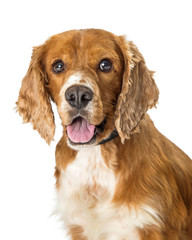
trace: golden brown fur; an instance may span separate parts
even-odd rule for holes
[[[141,240],[192,240],[192,162],[187,155],[161,134],[155,127],[146,112],[157,103],[159,93],[153,78],[153,72],[148,70],[143,57],[134,44],[126,41],[124,37],[118,37],[106,31],[90,29],[92,30],[71,31],[53,36],[44,44],[34,49],[29,69],[23,80],[17,103],[17,108],[25,122],[31,122],[33,126],[49,144],[53,138],[55,129],[53,113],[51,107],[50,98],[57,104],[64,129],[64,133],[56,148],[56,170],[55,174],[57,181],[56,188],[60,188],[59,180],[61,171],[65,169],[76,157],[78,151],[69,147],[67,143],[66,125],[70,124],[72,113],[61,109],[62,102],[60,92],[67,79],[76,72],[82,72],[84,79],[89,78],[95,91],[93,102],[95,114],[86,116],[92,124],[97,125],[106,117],[107,122],[103,132],[97,135],[96,144],[107,137],[116,128],[120,136],[100,146],[101,152],[107,166],[112,169],[118,178],[115,193],[113,197],[113,202],[117,207],[122,205],[138,207],[142,203],[149,204],[159,211],[159,226],[147,225],[143,229],[138,229]],[[111,58],[114,68],[111,72],[106,74],[99,72],[96,67],[101,58]],[[61,74],[54,74],[51,69],[52,64],[57,58],[62,58],[67,64],[65,72]],[[88,239],[82,235],[83,229],[79,226],[71,226],[70,231],[72,239]]]

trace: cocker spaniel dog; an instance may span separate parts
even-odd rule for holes
[[[70,236],[74,240],[192,240],[192,162],[189,157],[165,137],[157,130],[147,114],[147,110],[155,106],[158,100],[159,92],[153,78],[153,72],[148,70],[143,57],[133,42],[128,41],[122,36],[117,36],[104,30],[89,29],[69,31],[53,36],[40,46],[34,48],[29,68],[23,80],[17,103],[17,109],[25,122],[31,122],[33,126],[49,144],[53,139],[55,130],[54,117],[50,100],[56,103],[63,127],[63,135],[56,148],[56,168],[55,172],[58,201],[56,211],[66,226]]]

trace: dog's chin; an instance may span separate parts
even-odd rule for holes
[[[69,147],[74,148],[72,149],[78,150],[84,148],[89,148],[98,144],[97,141],[97,135],[102,133],[104,130],[106,123],[106,119],[105,119],[98,125],[93,125],[88,122],[85,118],[81,117],[77,117],[76,116],[70,125],[66,126],[67,130],[68,141],[67,142]]]

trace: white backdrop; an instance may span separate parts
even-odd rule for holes
[[[93,0],[70,1],[62,0],[53,1],[45,0],[35,0],[31,1],[17,0],[18,1],[1,1],[0,14],[1,35],[0,40],[0,60],[1,78],[0,83],[1,89],[0,94],[1,118],[0,130],[1,138],[0,165],[0,190],[1,194],[0,201],[0,239],[7,240],[17,239],[24,240],[56,239],[61,240],[67,239],[55,217],[50,216],[54,208],[54,186],[55,180],[53,176],[55,163],[54,156],[55,146],[61,135],[62,130],[58,116],[56,115],[57,128],[55,140],[49,147],[32,128],[30,124],[23,125],[21,119],[13,109],[18,96],[21,81],[27,70],[33,46],[41,44],[51,35],[71,29],[88,28],[101,28],[112,32],[118,35],[126,34],[128,39],[134,41],[144,56],[149,69],[156,71],[155,78],[160,91],[160,97],[158,106],[156,110],[151,110],[150,114],[158,129],[187,153],[192,159],[192,105],[192,36],[191,32],[192,26],[191,1],[183,0],[178,1],[130,0],[107,1]]]

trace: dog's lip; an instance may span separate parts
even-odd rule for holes
[[[70,124],[69,122],[66,126],[65,124],[66,127],[70,125],[79,118],[83,118],[88,122],[90,123],[88,124],[93,124],[88,120],[87,119],[85,116],[79,114],[75,116],[74,116],[70,122]],[[94,123],[93,125],[97,128],[99,128],[103,131],[106,124],[107,120],[105,117],[100,123],[96,125]]]
[[[72,145],[78,145],[91,144],[95,143],[97,134],[101,134],[103,132],[107,121],[105,117],[101,122],[101,123],[97,125],[93,125],[95,126],[94,131],[94,132],[91,139],[88,140],[90,141],[80,142],[82,141],[77,142],[72,141],[72,138],[71,140],[68,132],[69,131],[66,131],[69,140]],[[79,116],[74,117],[70,124],[68,125],[66,125],[66,127],[70,126],[72,124],[80,118],[81,120],[81,118],[86,120],[88,122],[84,117],[77,115]]]

